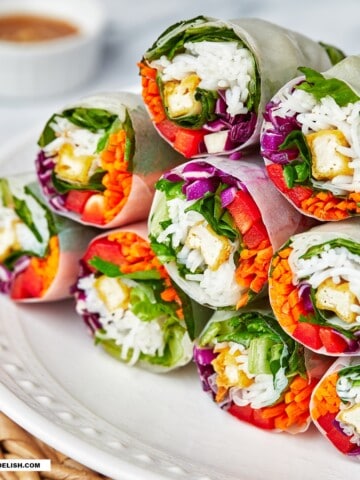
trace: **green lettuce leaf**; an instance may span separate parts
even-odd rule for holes
[[[311,177],[311,154],[305,138],[301,130],[292,130],[287,136],[284,141],[279,147],[280,150],[291,148],[297,148],[302,161],[296,160],[293,161],[283,167],[283,172],[285,181],[288,188],[292,188],[296,182],[303,184],[309,181]]]
[[[346,57],[345,53],[341,50],[334,46],[323,42],[319,42],[320,45],[325,49],[326,53],[327,53],[332,65],[335,65]]]
[[[295,86],[295,88],[306,91],[314,96],[316,100],[320,100],[324,97],[331,96],[340,107],[346,106],[350,103],[355,103],[360,100],[360,97],[344,82],[336,78],[327,79],[320,73],[308,67],[300,67],[299,70],[305,75],[306,81],[303,82]]]

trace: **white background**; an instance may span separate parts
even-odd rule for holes
[[[222,19],[245,17],[259,17],[300,32],[316,40],[334,44],[349,54],[360,54],[360,0],[190,0],[101,0],[109,16],[109,35],[107,39],[102,62],[97,75],[86,84],[61,96],[23,100],[2,98],[0,93],[0,145],[17,137],[35,126],[43,126],[52,113],[69,102],[90,93],[101,91],[123,90],[130,86],[140,85],[138,73],[137,63],[163,30],[173,23],[201,14]]]

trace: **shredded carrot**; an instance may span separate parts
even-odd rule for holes
[[[141,271],[155,270],[159,272],[160,276],[164,283],[165,288],[164,289],[160,296],[164,302],[174,302],[178,303],[179,307],[177,314],[179,318],[183,318],[183,313],[181,307],[181,301],[175,289],[172,285],[169,275],[152,250],[148,241],[147,240],[132,232],[125,231],[123,232],[118,232],[110,233],[107,238],[111,241],[118,242],[121,246],[122,254],[124,255],[125,259],[119,267],[122,273],[131,273]]]
[[[307,314],[302,301],[298,294],[298,289],[292,282],[292,274],[288,259],[292,250],[290,246],[277,253],[271,263],[269,282],[269,296],[274,313],[281,326],[290,334],[294,332],[300,316],[306,316]]]
[[[284,400],[281,402],[273,406],[261,408],[259,413],[263,419],[273,418],[274,422],[275,428],[282,430],[287,430],[291,427],[300,427],[308,421],[310,416],[309,409],[310,398],[313,390],[317,382],[316,380],[309,380],[298,375],[289,385],[289,389],[284,396]]]
[[[328,221],[345,219],[352,215],[360,213],[360,193],[350,193],[347,199],[335,197],[331,192],[320,191],[313,194],[311,197],[307,198],[301,202],[301,207],[304,212],[312,215],[321,220]]]
[[[338,412],[340,404],[340,399],[336,392],[336,385],[338,378],[338,372],[333,372],[333,373],[324,377],[323,378],[318,385],[314,393],[313,400],[313,407],[311,413],[313,419],[316,420],[320,417],[328,413],[334,413]]]
[[[125,204],[130,194],[132,183],[132,175],[128,170],[128,164],[125,160],[125,156],[126,134],[124,130],[120,130],[110,135],[107,146],[101,154],[101,167],[108,172],[103,177],[103,184],[106,188],[103,194],[105,200],[104,219],[106,224],[112,220],[121,210]]]
[[[30,265],[34,272],[37,277],[41,280],[42,286],[41,290],[40,297],[44,295],[52,283],[58,269],[60,255],[59,248],[59,241],[57,236],[52,236],[49,241],[49,251],[47,255],[43,258],[35,257],[31,257],[30,261]]]
[[[259,293],[266,284],[268,275],[268,270],[273,252],[270,242],[268,239],[261,242],[257,248],[250,249],[245,247],[241,252],[238,266],[235,273],[235,277],[237,282],[240,286],[245,287],[252,291],[252,292]],[[238,309],[245,305],[250,298],[248,294],[243,294],[237,304],[236,308]]]
[[[142,78],[142,97],[144,101],[150,112],[152,120],[157,124],[166,118],[166,116],[162,101],[156,80],[156,69],[152,68],[148,66],[143,63],[139,63],[138,65],[140,69],[140,74]]]

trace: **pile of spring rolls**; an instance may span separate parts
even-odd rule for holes
[[[174,24],[161,34],[138,61],[141,95],[124,92],[94,94],[64,107],[48,119],[38,140],[39,149],[32,173],[0,179],[0,291],[14,302],[30,303],[73,298],[75,311],[82,318],[96,346],[122,363],[158,372],[168,371],[195,362],[200,385],[216,405],[236,418],[262,429],[295,434],[306,431],[311,422],[345,455],[360,456],[360,217],[360,56],[347,57],[338,49],[260,19],[220,20],[201,16]]]

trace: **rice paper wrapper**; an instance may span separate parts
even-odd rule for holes
[[[345,455],[350,459],[360,461],[359,421],[358,412],[360,408],[360,398],[358,392],[358,387],[354,384],[359,377],[360,371],[360,357],[345,356],[337,359],[333,363],[324,374],[313,391],[311,396],[310,407],[310,412],[313,423],[319,431],[341,454]],[[343,398],[339,396],[340,392]]]
[[[292,434],[302,433],[307,430],[311,422],[309,406],[310,402],[311,392],[333,362],[330,358],[315,353],[305,348],[299,347],[283,334],[279,336],[270,321],[276,322],[267,300],[256,302],[253,308],[245,308],[240,312],[218,311],[214,313],[195,345],[194,350],[194,359],[203,389],[218,406],[240,420],[251,424],[258,428],[280,433],[284,432]],[[287,349],[287,356],[282,358],[282,366],[289,375],[286,383],[286,372],[281,383],[279,373],[272,374],[274,383],[279,389],[276,400],[273,392],[266,393],[265,383],[260,389],[261,382],[265,380],[266,375],[249,373],[254,367],[254,352],[253,348],[255,344],[260,345],[262,340],[261,334],[256,336],[254,324],[263,325],[261,332],[265,335],[264,328],[269,327],[273,335],[278,335],[277,342],[283,342],[283,352]],[[237,386],[233,378],[226,380],[227,373],[226,361],[232,366],[236,358],[242,358],[238,365],[241,380]],[[296,410],[296,395],[302,398],[302,405],[297,407],[302,413],[296,418],[287,413]],[[290,372],[292,365],[299,361],[301,373]],[[235,317],[242,318],[244,323],[242,327],[235,327]],[[224,340],[226,333],[230,334],[231,327],[234,331],[234,340]],[[245,341],[246,337],[250,343],[248,347],[241,346],[241,340]],[[243,333],[247,322],[252,333]],[[221,323],[226,323],[231,320],[232,324],[221,329]],[[262,354],[261,346],[256,355],[260,358]],[[221,341],[216,342],[216,335],[221,336]],[[244,380],[243,374],[250,377],[248,381]],[[220,389],[227,389],[225,395]],[[237,335],[240,340],[236,342]],[[227,355],[223,353],[228,349]],[[215,347],[218,342],[220,347]],[[297,393],[293,394],[298,389]]]
[[[280,131],[268,118],[262,121],[260,136],[260,148],[269,176],[279,190],[297,210],[309,217],[322,221],[336,221],[345,219],[351,216],[360,214],[360,210],[356,204],[357,198],[351,198],[351,192],[345,192],[340,190],[336,193],[336,185],[333,186],[333,191],[325,188],[321,189],[321,182],[316,182],[316,188],[308,184],[295,183],[293,187],[287,187],[284,175],[282,171],[282,167],[290,162],[287,159],[272,162],[269,157],[266,137],[274,133],[284,135],[279,131],[290,133],[285,128],[285,124],[280,124]],[[337,79],[343,82],[356,94],[360,97],[360,82],[358,74],[360,67],[360,56],[351,55],[345,58],[335,65],[325,71],[317,70],[327,79]],[[307,79],[304,75],[299,75],[284,84],[275,94],[271,99],[271,103],[275,105],[280,104],[286,92],[293,90],[295,86]],[[306,201],[320,191],[328,196],[328,206],[324,200],[320,211],[312,210],[306,206]],[[336,209],[338,204],[343,204],[344,200],[349,201],[349,207],[338,210],[336,217],[331,213]],[[334,126],[321,129],[332,128],[340,124],[338,118],[334,117]],[[355,143],[359,143],[359,138],[357,138]],[[303,200],[305,200],[305,204],[301,205]],[[281,152],[278,148],[274,151]],[[321,203],[321,199],[319,199],[319,207]],[[321,120],[326,123],[327,120]],[[285,134],[283,140],[285,140]]]
[[[188,364],[193,359],[193,339],[194,335],[207,321],[211,314],[211,310],[205,310],[186,297],[187,303],[184,303],[184,296],[179,296],[182,303],[184,315],[185,319],[179,319],[179,323],[186,329],[181,339],[180,346],[182,353],[180,357],[171,365],[156,364],[140,358],[134,364],[132,361],[128,362],[121,358],[120,352],[115,352],[110,348],[106,348],[106,344],[103,345],[104,349],[118,360],[155,373],[165,373]],[[89,274],[89,272],[82,262],[82,267],[78,273],[77,284],[74,289],[74,293],[77,304],[77,311],[82,317],[88,328],[90,334],[93,336],[98,329],[102,326],[97,314],[92,313],[80,304],[83,299],[85,294],[79,285],[79,281],[85,276]],[[147,222],[142,221],[108,231],[97,235],[89,242],[86,254],[99,239],[106,238],[110,235],[122,233],[132,233],[144,240],[148,240],[148,229]],[[190,331],[186,316],[191,314],[196,325],[192,325],[193,331]],[[171,332],[167,332],[171,336]]]
[[[240,40],[242,40],[254,57],[260,81],[260,97],[257,109],[257,118],[253,133],[246,142],[236,148],[226,151],[227,155],[256,145],[259,141],[262,122],[262,113],[266,104],[271,98],[284,84],[298,75],[298,66],[305,66],[322,71],[331,68],[331,62],[325,49],[317,42],[301,34],[264,20],[256,18],[248,18],[232,19],[228,21],[207,17],[207,22],[200,26],[224,27],[233,30]],[[203,153],[194,156],[194,158],[207,155]],[[171,38],[173,33],[169,32],[166,38]],[[166,140],[160,131],[158,132]],[[178,28],[175,33],[178,34]],[[226,152],[221,152],[220,155]]]
[[[89,242],[98,232],[96,229],[80,225],[72,220],[64,218],[48,210],[48,214],[51,218],[56,230],[55,236],[57,236],[59,248],[57,266],[52,278],[50,284],[44,293],[40,297],[24,298],[18,298],[14,300],[19,303],[35,303],[61,300],[72,296],[71,289],[78,276],[79,266],[80,259],[84,253]],[[38,183],[34,181],[35,174],[34,173],[16,175],[16,181],[17,185],[16,190],[11,193],[15,195],[26,186],[27,186],[37,200],[45,205]],[[25,256],[32,258],[33,254],[25,252]]]
[[[313,223],[294,209],[277,190],[267,176],[262,162],[257,155],[247,157],[248,161],[233,161],[221,156],[205,157],[202,161],[239,180],[244,187],[245,191],[248,191],[260,211],[262,220],[265,226],[273,251],[283,244],[292,234],[306,230]],[[200,304],[212,308],[222,308],[221,300],[211,299],[200,287],[196,282],[184,279],[180,274],[175,262],[164,262],[170,276],[186,294]],[[166,217],[166,197],[162,191],[157,190],[154,199],[149,216],[149,233],[156,237],[160,224]],[[171,172],[176,173],[180,172],[188,165],[197,161],[193,160],[174,168]]]
[[[57,113],[73,108],[81,107],[85,108],[102,109],[118,116],[120,122],[124,123],[127,113],[130,118],[135,138],[135,148],[131,163],[132,180],[130,193],[125,204],[114,218],[105,224],[95,224],[82,220],[79,214],[70,211],[58,206],[58,202],[54,203],[45,190],[45,195],[50,201],[50,205],[58,213],[84,225],[89,225],[104,229],[110,229],[147,219],[154,193],[154,184],[164,171],[183,162],[183,157],[172,149],[160,138],[149,119],[140,95],[128,92],[109,92],[90,96],[68,105]]]
[[[274,254],[269,272],[269,296],[273,311],[279,323],[287,334],[314,352],[334,357],[343,356],[358,356],[360,352],[360,318],[358,312],[359,299],[357,295],[358,276],[360,257],[360,218],[354,218],[337,222],[328,222],[315,226],[308,230],[290,237],[289,241]],[[330,243],[327,247],[318,250],[311,259],[312,265],[302,263],[303,271],[298,270],[299,261],[305,253],[325,243]],[[312,274],[319,275],[315,281],[312,294],[310,289],[311,284],[309,279]],[[322,313],[321,320],[317,319],[314,304]]]

